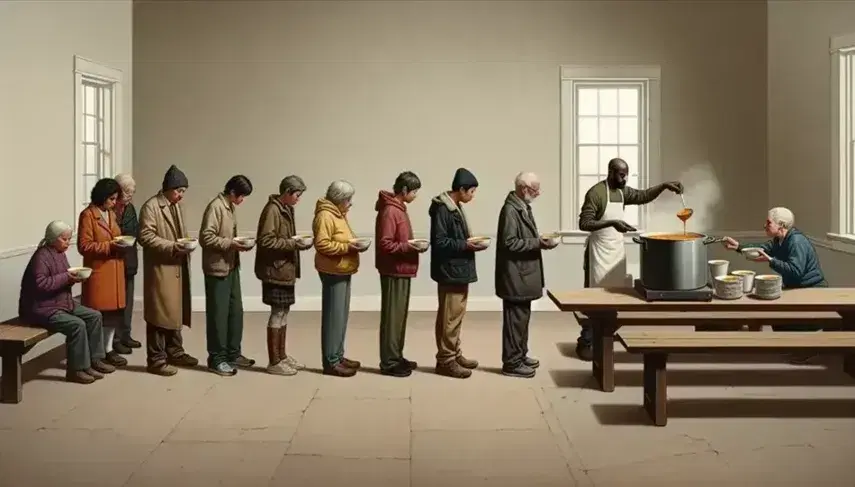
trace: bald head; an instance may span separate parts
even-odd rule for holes
[[[622,158],[614,158],[609,161],[608,166],[608,172],[607,181],[610,188],[617,189],[623,189],[626,185],[627,178],[629,174],[628,164]]]

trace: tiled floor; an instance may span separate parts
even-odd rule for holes
[[[13,487],[90,486],[316,486],[451,487],[502,486],[561,487],[577,485],[617,486],[774,485],[843,487],[855,485],[855,383],[830,364],[825,366],[791,367],[771,358],[676,357],[670,373],[670,423],[664,429],[647,425],[640,410],[640,366],[635,358],[618,351],[617,390],[609,395],[592,389],[589,367],[571,356],[576,326],[560,313],[535,313],[530,344],[532,354],[543,361],[536,379],[526,380],[500,376],[500,326],[498,313],[472,313],[466,320],[462,338],[466,355],[481,360],[482,368],[466,381],[447,379],[431,373],[434,344],[431,313],[414,313],[407,339],[407,356],[419,362],[422,369],[406,380],[377,375],[377,314],[353,313],[347,341],[348,356],[364,361],[367,370],[350,379],[330,378],[308,370],[293,377],[270,376],[260,368],[226,379],[195,369],[168,379],[145,374],[143,353],[134,353],[129,367],[89,387],[64,383],[62,369],[47,369],[26,384],[21,405],[0,405],[0,485]],[[318,313],[295,313],[289,333],[289,351],[315,369],[320,365]],[[252,314],[246,316],[245,353],[265,362],[264,315]],[[204,359],[204,330],[201,326],[185,333],[188,351]]]

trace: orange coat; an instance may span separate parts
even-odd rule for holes
[[[100,209],[91,205],[80,213],[77,234],[77,249],[83,257],[83,266],[93,269],[91,277],[82,283],[81,303],[85,306],[101,311],[114,311],[124,309],[126,306],[124,262],[121,249],[114,249],[110,242],[121,234],[114,211],[109,211],[109,222],[103,219]]]

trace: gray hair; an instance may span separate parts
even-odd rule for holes
[[[775,207],[768,211],[768,218],[779,226],[785,229],[789,229],[793,227],[794,223],[794,215],[792,211],[784,207]]]
[[[40,242],[39,247],[53,244],[57,240],[64,234],[72,232],[72,227],[63,221],[56,220],[49,223],[46,227],[44,237]]]
[[[326,194],[326,199],[334,204],[338,205],[351,200],[355,193],[355,190],[351,184],[345,180],[338,180],[331,183],[328,188]]]
[[[514,183],[516,188],[526,187],[530,187],[540,182],[538,177],[535,173],[531,172],[520,172],[515,178]]]
[[[297,193],[298,192],[305,192],[307,188],[302,178],[296,175],[290,175],[283,179],[280,183],[279,187],[279,191],[280,195]]]
[[[115,176],[115,180],[123,190],[128,188],[130,186],[134,186],[136,185],[135,181],[131,175],[126,173],[122,173]]]

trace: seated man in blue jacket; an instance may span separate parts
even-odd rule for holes
[[[781,275],[783,289],[818,287],[828,287],[821,268],[815,248],[807,237],[794,226],[794,215],[791,210],[777,206],[769,211],[764,227],[766,234],[772,239],[762,244],[743,244],[730,237],[725,237],[723,243],[727,249],[739,251],[745,248],[757,247],[763,250],[755,262],[767,262],[772,270]],[[783,325],[772,327],[776,331],[817,331],[820,327],[809,325]],[[801,362],[806,361],[809,357],[794,357],[792,361]]]

